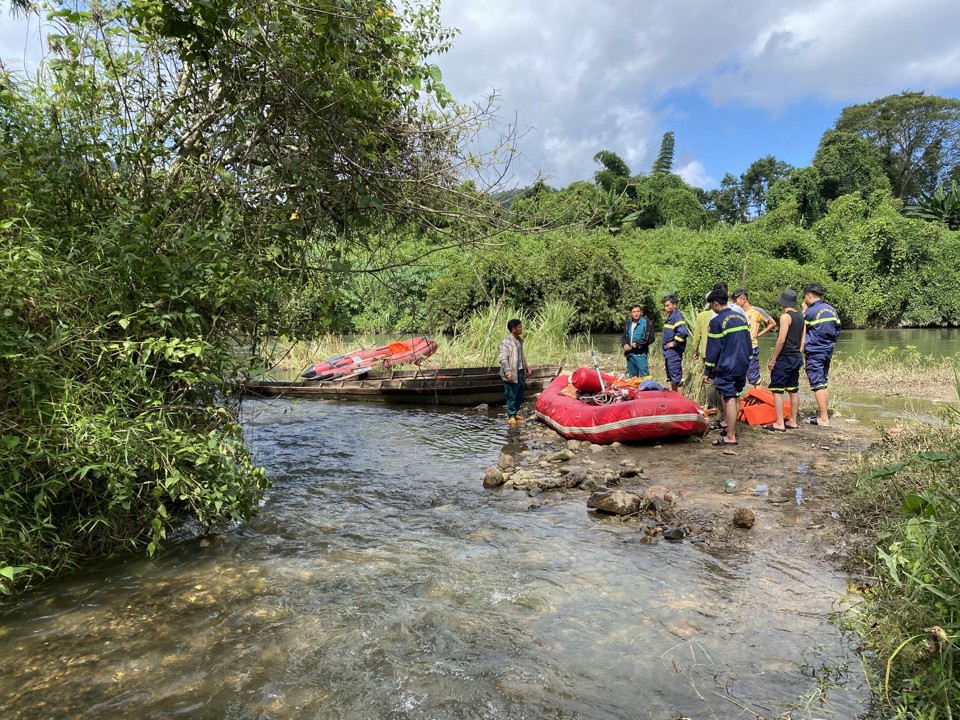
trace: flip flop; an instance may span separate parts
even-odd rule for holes
[[[815,416],[814,418],[810,418],[809,423],[809,424],[822,427],[830,427],[832,426],[828,423],[824,424],[819,422],[817,418]]]
[[[712,445],[717,446],[734,446],[739,444],[735,441],[732,442],[726,439],[724,435],[712,442]]]
[[[770,432],[785,433],[787,428],[778,428],[771,424],[767,425],[763,425],[763,429]]]
[[[785,425],[785,429],[790,430],[792,430],[799,429],[799,425],[789,426],[791,425]]]

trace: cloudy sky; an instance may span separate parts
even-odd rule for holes
[[[636,173],[648,171],[666,130],[676,133],[675,170],[691,183],[710,189],[728,172],[740,175],[754,159],[771,154],[796,166],[809,165],[822,133],[834,122],[843,107],[909,89],[953,97],[960,97],[960,0],[592,0],[443,0],[443,23],[461,30],[452,50],[438,59],[447,87],[459,101],[479,100],[495,90],[499,95],[499,114],[505,123],[515,122],[522,136],[508,184],[525,186],[541,171],[555,187],[590,178],[597,167],[592,158],[601,148],[617,152]],[[17,68],[40,54],[37,21],[11,18],[8,3],[0,0],[0,57]]]
[[[726,172],[739,176],[753,160],[771,154],[796,166],[809,165],[822,133],[834,123],[843,107],[910,89],[951,97],[960,96],[960,1],[951,0],[596,0],[444,0],[443,23],[461,30],[453,49],[439,60],[447,87],[458,100],[474,100],[496,90],[500,96],[500,115],[526,132],[519,144],[523,155],[513,164],[514,183],[524,185],[541,170],[556,188],[592,176],[597,167],[591,158],[603,148],[618,153],[636,173],[649,171],[666,130],[676,135],[675,170],[695,186],[715,187]]]

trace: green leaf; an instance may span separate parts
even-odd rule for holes
[[[904,514],[922,514],[926,507],[930,504],[928,500],[922,496],[916,493],[908,493],[901,506],[900,512]]]
[[[933,462],[948,462],[953,460],[958,456],[954,453],[945,453],[925,452],[917,453],[917,457],[926,460]]]
[[[877,470],[871,473],[863,479],[867,481],[879,478],[886,477],[896,474],[905,467],[905,463],[898,463]]]
[[[16,566],[5,566],[0,568],[0,575],[9,579],[12,580],[19,574],[28,570],[28,567]]]

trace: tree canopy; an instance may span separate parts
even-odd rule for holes
[[[843,110],[835,125],[837,131],[855,133],[866,139],[879,150],[894,194],[902,200],[914,200],[921,192],[930,194],[950,177],[960,163],[960,100],[906,91],[898,95],[890,95],[868,103],[850,106]]]
[[[430,58],[445,50],[454,34],[440,25],[437,3],[411,3],[400,10],[386,0],[309,0],[299,3],[238,3],[233,0],[117,0],[96,5],[50,8],[49,54],[35,79],[0,72],[0,435],[0,473],[5,510],[0,520],[0,554],[21,577],[64,566],[78,555],[132,546],[156,550],[172,517],[187,511],[206,524],[250,516],[267,481],[243,441],[229,389],[261,369],[277,339],[322,331],[336,318],[351,277],[433,252],[470,243],[496,231],[499,206],[467,180],[489,169],[487,158],[468,152],[484,108],[457,106]],[[16,572],[3,567],[0,592]]]

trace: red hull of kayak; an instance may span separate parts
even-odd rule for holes
[[[437,350],[437,343],[424,335],[409,341],[396,342],[383,346],[359,350],[340,356],[336,356],[323,362],[312,365],[301,373],[301,377],[310,380],[323,380],[340,379],[357,376],[374,370],[387,369],[399,365],[410,363],[417,364]]]
[[[709,429],[709,422],[702,408],[691,400],[673,391],[641,391],[637,399],[597,406],[560,394],[568,384],[568,375],[562,373],[541,394],[535,406],[536,414],[540,419],[566,438],[589,441],[598,444],[652,439],[670,436],[702,435]]]

